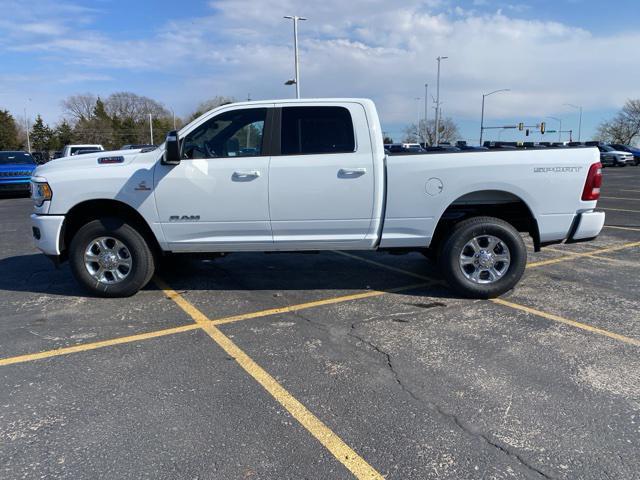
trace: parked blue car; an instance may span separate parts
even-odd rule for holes
[[[25,194],[30,192],[30,179],[32,174],[36,167],[36,163],[29,153],[22,151],[0,151],[0,193],[21,193]]]

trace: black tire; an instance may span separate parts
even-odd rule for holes
[[[108,217],[91,221],[80,228],[74,236],[69,247],[69,261],[72,273],[80,285],[93,294],[103,297],[127,297],[133,295],[146,286],[151,279],[155,271],[154,255],[144,237],[133,227],[120,219]],[[130,254],[131,266],[126,277],[117,283],[103,283],[95,279],[90,273],[85,265],[85,253],[91,242],[100,237],[110,237],[116,239],[126,246]]]
[[[484,299],[497,297],[510,290],[517,284],[524,272],[527,261],[527,251],[521,236],[513,226],[501,219],[483,216],[470,218],[457,224],[445,240],[439,255],[439,265],[442,273],[448,283],[456,292],[466,297]],[[477,283],[466,277],[460,262],[460,257],[468,242],[475,238],[484,235],[492,235],[502,241],[509,249],[510,263],[500,278],[491,283]]]

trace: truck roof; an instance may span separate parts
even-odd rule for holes
[[[291,104],[299,103],[303,104],[308,103],[369,103],[373,104],[373,100],[366,98],[302,98],[298,99],[292,98],[288,98],[284,99],[275,99],[255,100],[239,102],[234,102],[228,105],[260,105],[278,103],[293,103]]]

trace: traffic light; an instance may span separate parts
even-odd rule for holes
[[[546,129],[546,125],[545,122],[542,122],[540,125],[540,133],[543,134],[544,134]]]
[[[522,122],[518,124],[518,129],[519,131],[523,131],[524,129],[524,123]]]
[[[529,136],[530,132],[529,128],[528,130],[527,128],[525,134],[527,136]]]

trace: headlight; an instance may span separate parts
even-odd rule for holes
[[[31,197],[36,207],[41,207],[45,201],[51,200],[52,196],[52,190],[47,182],[38,182],[32,181],[31,186]]]

